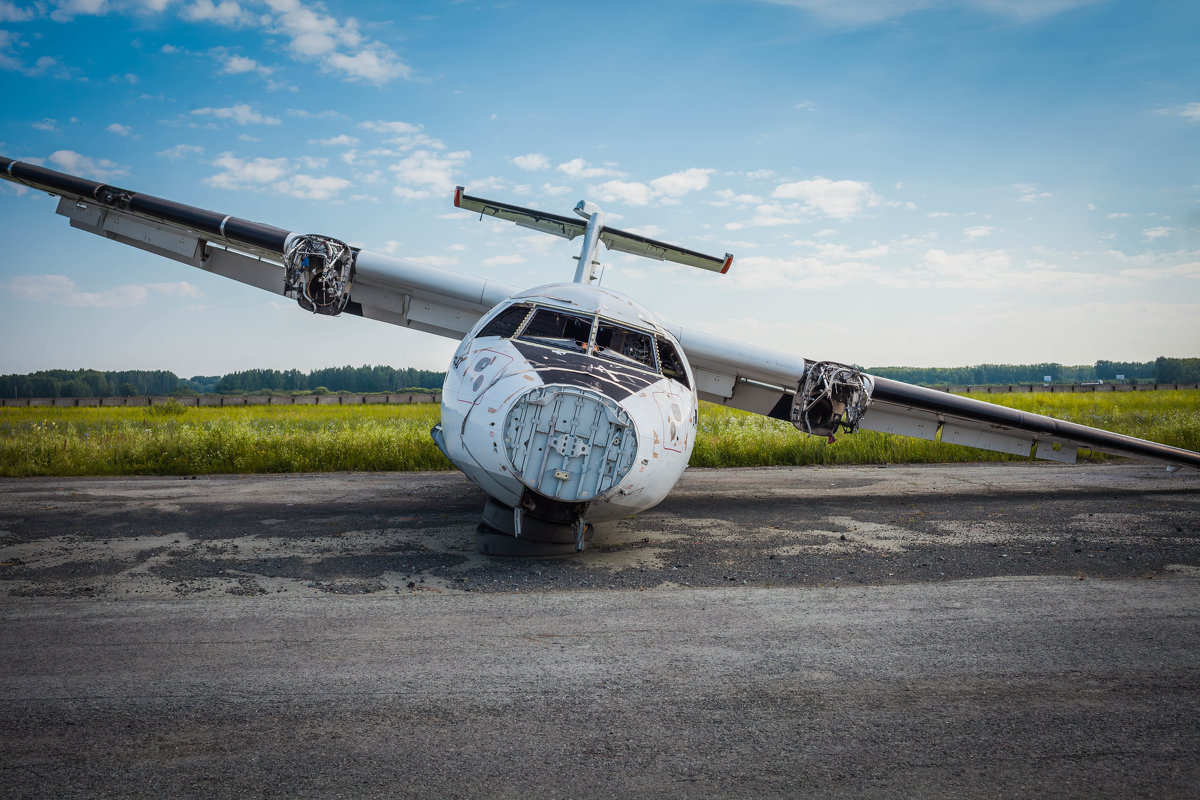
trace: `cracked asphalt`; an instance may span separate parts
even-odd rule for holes
[[[485,497],[457,472],[0,480],[0,776],[11,797],[273,796],[682,796],[1195,797],[1200,788],[1200,472],[1131,464],[1067,466],[1017,463],[980,465],[690,470],[664,504],[639,516],[600,527],[588,551],[550,559],[495,559],[476,553],[473,530]]]

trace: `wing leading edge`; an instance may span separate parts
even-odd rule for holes
[[[120,188],[0,156],[0,177],[60,197],[56,212],[67,218],[73,227],[277,294],[293,296],[287,284],[289,257],[296,262],[300,240],[333,242],[351,254],[344,289],[348,295],[336,310],[357,315],[453,338],[461,338],[484,313],[519,290],[514,286],[446,271],[422,263],[349,247],[327,237],[315,237]]]

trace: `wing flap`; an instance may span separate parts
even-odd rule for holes
[[[882,432],[929,440],[938,440],[939,424],[936,416],[905,413],[888,408],[872,405],[867,411],[860,424],[860,428]]]
[[[1015,436],[992,429],[987,429],[978,425],[946,422],[942,426],[940,440],[945,443],[973,447],[986,450],[1028,457],[1032,452],[1033,438]]]

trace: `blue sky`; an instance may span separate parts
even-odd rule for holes
[[[526,286],[571,279],[578,245],[451,208],[454,184],[474,194],[563,213],[584,197],[600,204],[618,225],[702,251],[737,256],[728,276],[607,253],[604,285],[639,298],[668,321],[795,353],[871,366],[1136,360],[1200,355],[1200,10],[1196,3],[1104,0],[757,0],[588,4],[187,0],[0,0],[0,68],[6,97],[0,123],[0,153],[206,208]],[[168,369],[185,376],[263,367],[303,369],[365,363],[444,369],[454,343],[362,319],[315,319],[284,300],[68,228],[46,196],[0,185],[0,225],[7,247],[0,274],[2,373],[52,368]]]

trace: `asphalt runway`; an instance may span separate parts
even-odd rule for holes
[[[992,465],[691,471],[660,507],[601,529],[589,551],[557,559],[489,559],[474,552],[473,529],[484,498],[457,473],[0,480],[0,784],[6,797],[626,797],[656,794],[674,797],[1195,797],[1200,788],[1200,473],[1137,465]]]

